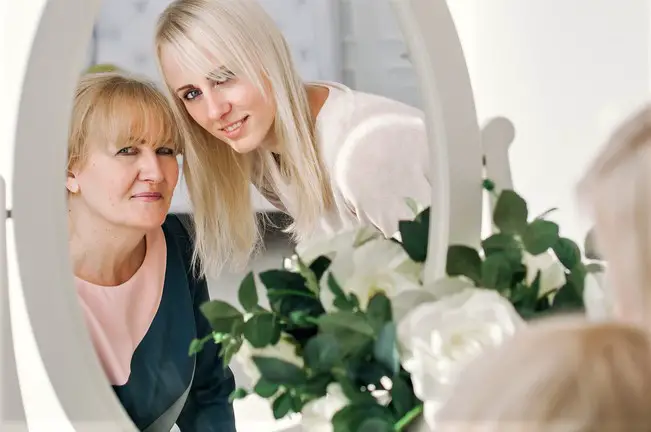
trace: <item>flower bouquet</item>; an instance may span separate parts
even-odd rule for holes
[[[542,216],[530,218],[525,200],[512,190],[503,190],[497,198],[492,219],[497,232],[482,241],[480,250],[462,245],[449,246],[445,277],[431,284],[423,284],[422,273],[427,254],[430,210],[414,206],[415,219],[400,221],[398,238],[388,239],[372,228],[362,228],[299,244],[293,257],[285,259],[283,267],[245,276],[238,291],[240,308],[217,299],[202,305],[202,311],[212,325],[213,333],[193,342],[189,353],[197,353],[206,342],[221,343],[225,365],[235,358],[255,383],[250,389],[236,389],[231,398],[243,398],[252,393],[268,400],[276,419],[300,412],[303,427],[309,431],[368,432],[434,429],[436,410],[444,401],[461,369],[484,350],[498,345],[518,331],[528,319],[559,311],[580,311],[584,308],[583,293],[587,273],[601,271],[600,265],[586,262],[575,242],[560,235],[558,225]],[[261,306],[257,286],[262,285],[268,301]],[[495,194],[492,182],[484,181],[484,189]]]

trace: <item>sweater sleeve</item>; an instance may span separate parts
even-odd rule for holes
[[[194,378],[186,403],[176,422],[182,432],[236,432],[233,405],[228,400],[230,395],[235,389],[235,381],[230,367],[224,367],[222,359],[219,355],[220,345],[208,342],[196,356],[196,362]],[[197,336],[202,337],[211,333],[210,324],[200,311],[199,307],[209,300],[209,294],[205,278],[197,278],[188,268],[188,278],[190,282],[190,289],[193,296],[194,313]],[[187,242],[191,247],[191,241]]]
[[[347,138],[340,151],[335,168],[336,182],[346,200],[361,223],[374,225],[388,237],[393,236],[398,230],[399,220],[414,219],[414,214],[406,202],[409,197],[422,206],[429,206],[431,202],[431,185],[429,179],[429,154],[425,126],[420,118],[407,115],[385,115],[372,118],[358,125]]]

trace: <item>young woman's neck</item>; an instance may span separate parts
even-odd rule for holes
[[[143,263],[146,252],[146,245],[145,232],[112,225],[89,212],[77,212],[70,210],[69,215],[69,246],[74,275],[83,280],[97,285],[108,286],[117,286],[127,281],[133,276]]]

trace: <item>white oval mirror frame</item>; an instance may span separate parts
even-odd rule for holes
[[[101,0],[49,0],[43,12],[28,60],[20,103],[16,131],[13,189],[13,214],[18,262],[26,306],[35,339],[52,386],[71,424],[78,431],[131,431],[135,429],[106,381],[89,339],[75,292],[67,249],[67,215],[63,181],[67,133],[73,94]],[[469,76],[457,31],[445,0],[391,0],[406,42],[422,91],[430,144],[431,180],[436,187],[432,192],[429,259],[426,268],[426,277],[430,280],[443,274],[448,243],[460,243],[476,246],[480,242],[482,156],[481,141]]]

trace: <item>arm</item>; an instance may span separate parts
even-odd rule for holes
[[[358,126],[343,145],[335,165],[335,180],[360,222],[373,225],[379,229],[389,238],[398,231],[399,220],[413,219],[414,215],[406,203],[406,198],[412,198],[419,204],[426,207],[431,204],[431,186],[429,178],[429,152],[425,127],[421,120],[412,116],[394,116],[372,124],[365,128]],[[361,129],[367,129],[362,133],[357,133]]]
[[[233,405],[228,400],[230,395],[235,389],[235,382],[232,372],[228,367],[224,368],[222,359],[219,355],[220,345],[212,343],[206,343],[201,351],[197,354],[194,378],[186,403],[176,423],[183,432],[236,432]],[[209,323],[199,309],[200,305],[210,300],[207,285],[205,278],[198,279],[189,271],[190,290],[193,295],[195,321],[198,338],[212,333]]]

